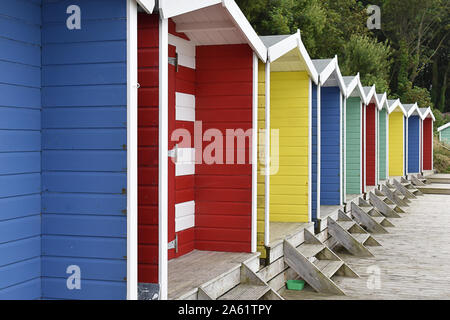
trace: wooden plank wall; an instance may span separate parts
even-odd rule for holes
[[[321,205],[338,205],[341,203],[340,194],[341,182],[340,161],[341,163],[340,154],[340,123],[341,119],[340,108],[340,91],[339,87],[323,87],[321,94],[321,182]]]
[[[375,186],[376,182],[376,127],[376,107],[374,103],[370,103],[366,108],[367,112],[366,119],[366,177],[366,186]]]
[[[309,161],[308,155],[309,147],[309,77],[307,72],[271,72],[271,128],[279,130],[279,159],[271,159],[279,162],[279,171],[270,177],[270,193],[271,197],[270,212],[270,219],[274,222],[309,222],[308,209]]]
[[[404,116],[402,112],[394,112],[389,115],[389,176],[403,176],[403,167],[404,165],[403,161],[404,146],[403,148],[404,131],[403,127],[404,123]]]
[[[237,252],[251,252],[252,173],[250,140],[241,134],[240,137],[245,141],[245,158],[242,164],[238,163],[237,152],[237,138],[233,148],[224,142],[223,164],[197,164],[195,170],[196,229],[195,234],[196,248],[202,250]],[[253,58],[253,52],[248,45],[197,46],[197,54],[196,77],[197,81],[196,98],[196,119],[202,121],[203,131],[207,137],[211,138],[211,133],[206,134],[207,129],[218,129],[222,134],[225,140],[226,129],[241,129],[245,132],[252,127]],[[234,164],[226,164],[226,153],[234,151]],[[203,150],[213,141],[203,141]]]
[[[387,139],[386,124],[386,110],[384,109],[378,112],[379,118],[378,138],[379,144],[379,180],[385,180],[387,176],[386,175],[386,166],[387,148],[386,144],[387,142],[386,137]]]
[[[0,299],[39,299],[41,295],[41,195],[41,84],[41,0],[29,1],[0,1],[0,8],[0,205]]]
[[[420,159],[420,120],[419,116],[410,116],[408,119],[408,173],[420,173],[419,157]]]
[[[346,166],[346,194],[361,194],[361,101],[359,97],[351,97],[347,99],[346,107],[347,105],[346,120],[346,147],[347,151]]]
[[[42,51],[42,207],[42,298],[59,299],[126,299],[126,224],[127,150],[126,143],[126,85],[127,81],[126,62],[126,2],[121,0],[111,0],[106,7],[103,1],[78,1],[82,16],[80,30],[69,30],[66,25],[66,8],[74,2],[64,0],[58,2],[47,0],[43,2]],[[67,268],[74,265],[81,269],[81,289],[70,290],[67,286]]]

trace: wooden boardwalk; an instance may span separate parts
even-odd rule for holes
[[[370,247],[370,250],[376,257],[362,259],[344,254],[340,255],[360,276],[360,278],[349,278],[337,277],[333,279],[345,292],[347,296],[329,296],[317,294],[309,286],[302,291],[289,291],[284,289],[280,292],[283,297],[288,300],[317,299],[375,299],[379,300],[394,299],[450,299],[450,195],[435,195],[427,194],[412,201],[406,213],[399,219],[391,219],[396,227],[389,228],[390,234],[373,236],[382,244],[382,247]],[[379,271],[379,277],[375,274]]]

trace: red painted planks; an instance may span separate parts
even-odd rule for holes
[[[158,189],[157,185],[158,179],[158,62],[158,20],[158,15],[138,14],[138,76],[141,87],[138,92],[138,110],[139,114],[138,131],[138,172],[138,245],[138,281],[146,283],[158,283]]]
[[[375,177],[376,175],[376,136],[375,131],[376,111],[376,107],[374,103],[370,103],[366,108],[366,185],[371,186],[376,186],[376,181]]]
[[[366,181],[365,170],[365,158],[366,158],[365,154],[365,150],[366,140],[365,142],[366,128],[365,122],[366,114],[366,105],[363,104],[362,115],[362,128],[361,132],[362,134],[361,138],[362,144],[361,148],[362,158],[362,167],[361,165],[362,171],[361,177],[362,181],[361,180],[362,188],[363,194],[366,190],[365,179]]]
[[[251,248],[251,167],[248,160],[250,152],[250,146],[249,139],[245,139],[246,164],[197,164],[195,180],[196,222],[195,234],[196,248],[202,250],[241,251],[249,252]],[[203,130],[212,129],[220,130],[223,136],[225,149],[227,149],[225,135],[227,129],[241,129],[246,130],[252,126],[252,50],[246,45],[229,45],[227,46],[205,46],[197,47],[197,59],[196,116],[197,120],[203,121]],[[234,142],[233,150],[236,158],[238,144]],[[203,142],[203,149],[210,143]],[[224,163],[227,155],[223,154]]]
[[[432,142],[432,134],[433,136],[432,129],[432,118],[428,118],[423,121],[423,170],[432,170],[432,147],[433,149]]]

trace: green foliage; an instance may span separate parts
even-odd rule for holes
[[[403,103],[419,102],[420,107],[434,105],[441,111],[450,111],[450,106],[448,97],[449,61],[450,7],[447,0],[236,0],[255,29],[260,35],[289,34],[301,30],[302,39],[312,59],[323,58],[330,58],[338,55],[341,68],[344,75],[353,75],[359,72],[363,83],[367,85],[375,84],[378,92],[386,91],[391,97],[400,98]],[[367,18],[366,5],[377,4],[381,9],[381,30],[370,31],[366,26]]]
[[[371,86],[375,84],[378,91],[381,92],[388,91],[389,72],[392,63],[391,56],[391,49],[387,42],[378,42],[374,39],[365,35],[352,35],[349,41],[343,44],[343,53],[338,61],[342,72],[345,74],[353,75],[360,72],[362,84],[366,86]]]

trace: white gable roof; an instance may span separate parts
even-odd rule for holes
[[[389,108],[388,111],[389,115],[390,114],[396,110],[397,108],[401,108],[400,109],[404,115],[405,116],[407,116],[407,113],[400,101],[399,99],[395,100],[387,100]]]
[[[337,56],[332,59],[316,59],[312,61],[319,75],[319,82],[321,86],[327,86],[327,82],[330,81],[334,87],[334,83],[337,82],[337,86],[339,86],[344,97],[347,97],[346,88],[342,75],[339,68]]]
[[[343,76],[343,80],[346,86],[347,99],[349,97],[358,95],[363,102],[364,104],[365,102],[365,93],[364,93],[362,85],[360,81],[360,77],[359,73],[355,76]]]
[[[247,43],[254,51],[262,61],[266,62],[267,58],[267,49],[250,24],[236,3],[232,0],[159,0],[159,9],[161,16],[166,19],[172,18],[177,25],[177,32],[185,33],[191,40],[198,45],[211,45],[232,44]]]
[[[442,126],[437,129],[438,131],[439,132],[450,127],[450,122]]]
[[[298,30],[296,34],[288,35],[263,36],[259,37],[268,49],[268,61],[275,64],[275,70],[278,66],[279,70],[276,71],[298,71],[303,70],[307,71],[314,83],[318,84],[319,76],[309,55],[301,39],[300,30]]]

